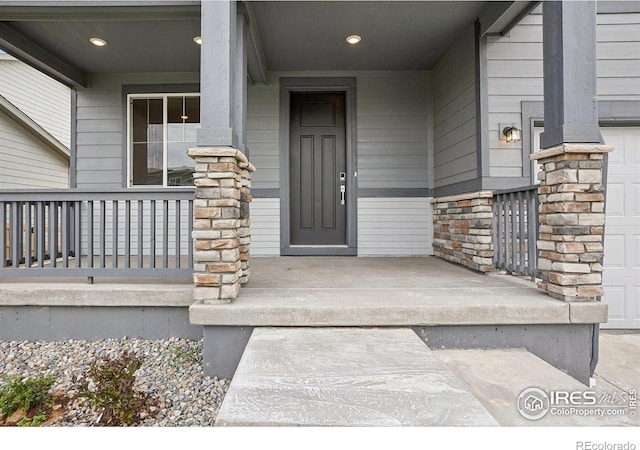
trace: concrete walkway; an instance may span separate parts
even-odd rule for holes
[[[547,413],[542,419],[528,420],[518,412],[516,405],[522,391],[533,386],[546,391],[593,392],[598,400],[598,407],[606,409],[619,405],[640,382],[640,334],[621,335],[604,331],[601,337],[601,357],[593,388],[589,388],[528,352],[520,349],[430,350],[410,329],[398,328],[255,328],[218,416],[217,425],[226,426],[248,425],[259,426],[287,425],[324,426],[639,426],[640,419],[630,417],[630,408],[622,416]]]
[[[256,328],[251,338],[218,415],[217,424],[223,426],[236,425],[271,426],[275,425],[334,426],[484,426],[497,425],[496,421],[459,380],[436,358],[428,347],[409,329],[317,328]]]

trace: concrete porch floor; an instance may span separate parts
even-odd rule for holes
[[[607,317],[606,305],[598,303],[567,303],[553,299],[543,293],[529,280],[503,275],[482,275],[433,257],[419,258],[298,257],[259,258],[254,257],[251,262],[251,278],[231,304],[210,305],[199,302],[190,307],[191,324],[223,326],[391,326],[561,324],[580,324],[604,322]]]

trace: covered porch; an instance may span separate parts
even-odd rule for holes
[[[491,177],[485,59],[487,35],[509,31],[537,2],[317,2],[173,2],[134,7],[70,2],[61,8],[17,2],[0,10],[0,45],[74,89],[71,191],[31,214],[42,237],[31,245],[30,226],[22,227],[22,207],[30,211],[32,200],[20,192],[0,218],[13,220],[13,230],[0,244],[8,249],[11,267],[3,261],[0,268],[11,279],[36,248],[38,266],[62,243],[62,268],[82,276],[193,275],[192,283],[166,289],[157,284],[138,284],[144,296],[116,281],[71,287],[64,284],[64,271],[56,272],[56,285],[2,283],[2,323],[20,328],[20,313],[49,338],[68,336],[79,322],[82,335],[202,333],[207,374],[232,375],[254,326],[407,326],[433,344],[448,347],[523,346],[586,383],[597,360],[597,324],[606,320],[606,306],[594,301],[601,292],[602,157],[599,134],[587,107],[570,99],[591,100],[593,64],[579,72],[585,83],[574,83],[565,75],[575,62],[561,51],[595,52],[595,28],[585,26],[583,34],[572,33],[596,18],[593,2],[583,11],[566,1],[546,6],[545,59],[558,62],[544,71],[551,92],[544,106],[564,114],[548,114],[544,168],[550,175],[538,193],[545,203],[537,215],[532,194],[522,197],[518,208],[513,191],[501,206],[490,191],[529,186],[528,177]],[[306,131],[294,133],[295,94],[338,94],[341,129],[301,150],[291,143],[304,140]],[[545,240],[545,250],[538,246],[546,289],[560,301],[536,290],[531,282],[479,274],[428,256],[432,254],[481,271],[493,271],[509,244],[513,250],[504,262],[532,266],[536,238]],[[295,237],[296,217],[305,217],[318,230],[340,223],[336,241]],[[171,195],[171,170],[182,169],[183,160],[193,171],[193,185],[178,186],[179,194]],[[146,128],[162,128],[165,136],[176,124],[184,128],[176,151]],[[337,165],[325,164],[324,142],[343,142]],[[86,232],[55,237],[57,220],[88,227]],[[199,97],[199,114],[168,108],[176,97],[184,104]],[[361,46],[349,47],[344,38],[355,30],[363,35]],[[99,30],[107,44],[96,50],[87,42]],[[312,119],[310,128],[336,122],[333,114]],[[524,232],[526,225],[545,224],[544,237]],[[328,255],[399,256],[399,258],[324,258]],[[258,258],[258,250],[270,255],[301,255],[293,258]],[[83,267],[84,248],[89,263],[98,255],[98,267]],[[95,200],[96,189],[116,191]],[[554,195],[559,187],[578,194]],[[136,127],[136,111],[143,111],[141,126]],[[23,270],[44,275],[43,266]],[[173,222],[192,227],[182,234]],[[68,262],[72,247],[81,256]],[[297,183],[317,176],[318,183]]]

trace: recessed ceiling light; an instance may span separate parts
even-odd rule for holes
[[[358,44],[362,39],[361,36],[357,35],[350,35],[346,38],[346,42],[352,45]]]
[[[89,39],[89,40],[93,45],[99,47],[103,47],[107,45],[107,41],[101,38],[97,37],[93,37]]]
[[[193,39],[193,40],[196,44],[200,45],[202,44],[202,40],[201,36],[195,36]]]

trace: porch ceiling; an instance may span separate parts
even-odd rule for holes
[[[355,1],[259,1],[251,3],[260,34],[265,59],[269,70],[423,70],[432,68],[465,27],[471,26],[491,2],[469,1],[377,1],[373,2]],[[358,44],[353,46],[346,43],[346,36],[357,33],[363,40]]]
[[[264,70],[278,71],[329,70],[430,70],[462,32],[472,26],[476,19],[481,18],[483,32],[496,32],[488,27],[511,19],[530,2],[455,1],[246,1],[253,45],[249,50],[249,74],[260,80]],[[14,1],[8,0],[0,3],[0,46],[10,53],[66,84],[73,86],[85,86],[87,73],[132,72],[196,72],[200,70],[200,48],[193,41],[194,36],[200,35],[200,1],[176,1]],[[108,41],[107,47],[97,48],[88,42],[94,35]],[[362,35],[362,42],[354,46],[348,45],[344,39],[351,34]]]
[[[200,48],[192,39],[200,34],[200,1],[152,1],[138,2],[112,1],[58,1],[54,2],[32,1],[6,1],[0,4],[0,45],[8,52],[68,85],[85,85],[87,73],[118,72],[198,72],[200,68]],[[88,40],[92,37],[99,37],[106,40],[108,45],[100,48],[93,46]]]
[[[200,18],[193,19],[171,20],[126,20],[54,21],[14,22],[10,25],[19,32],[42,45],[49,51],[72,63],[79,69],[89,73],[110,72],[198,72],[200,68],[200,48],[192,39],[200,34]],[[107,46],[100,48],[93,46],[88,40],[92,37],[100,37],[109,42]]]

